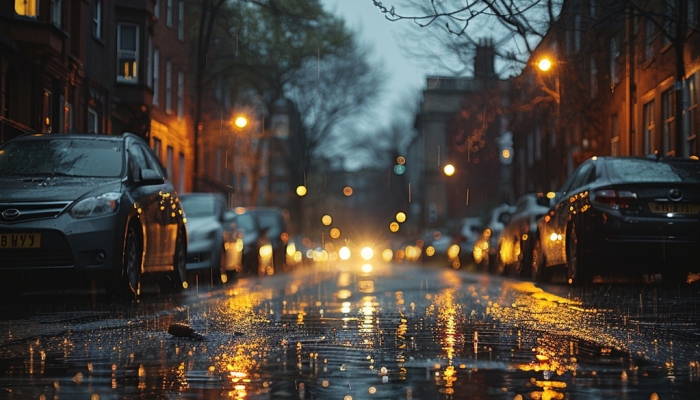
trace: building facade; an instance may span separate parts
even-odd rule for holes
[[[181,193],[191,190],[193,184],[187,175],[191,169],[192,125],[188,110],[187,77],[191,75],[187,54],[186,19],[184,0],[28,0],[24,1],[1,2],[0,9],[0,102],[1,110],[0,141],[5,141],[26,132],[47,133],[91,132],[113,134],[132,132],[146,140],[167,168],[169,176]]]

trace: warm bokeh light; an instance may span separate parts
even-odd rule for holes
[[[334,227],[330,230],[330,234],[331,238],[336,239],[338,239],[340,236],[340,229]]]
[[[305,196],[307,194],[307,190],[305,186],[298,186],[296,189],[296,194],[301,197]]]
[[[452,164],[448,164],[446,165],[445,165],[444,169],[443,169],[446,176],[453,176],[455,173],[455,168]]]
[[[391,232],[395,233],[399,231],[399,224],[396,222],[391,222],[389,228]]]
[[[372,272],[373,268],[374,267],[370,264],[363,264],[361,268],[363,273],[368,273]]]
[[[542,71],[546,71],[545,72],[551,69],[552,65],[552,61],[546,58],[542,58],[537,64],[538,68]]]
[[[390,249],[385,249],[382,253],[382,259],[386,262],[388,262],[392,260],[393,258],[393,251]]]
[[[326,214],[327,215],[322,216],[322,221],[323,225],[328,226],[332,223],[332,218],[330,215]]]
[[[405,157],[401,156],[398,156],[396,160],[397,164],[402,165],[404,165],[406,161]]]
[[[246,118],[243,116],[238,116],[235,120],[234,122],[235,126],[239,128],[243,128],[247,126],[248,122],[247,118]]]
[[[402,223],[406,221],[406,214],[403,212],[398,212],[395,217],[397,222]]]
[[[506,149],[503,149],[502,151],[502,155],[503,159],[509,159],[511,155],[510,150]]]
[[[350,250],[347,246],[343,246],[339,251],[339,255],[340,259],[344,260],[348,260],[349,259],[351,255],[351,251]]]
[[[361,257],[365,260],[369,260],[373,257],[374,253],[372,248],[370,247],[363,247],[361,251]]]
[[[353,194],[353,189],[351,187],[347,186],[343,189],[343,193],[344,195],[349,197],[350,196]]]

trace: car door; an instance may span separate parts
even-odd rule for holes
[[[165,254],[163,242],[165,220],[163,216],[166,211],[166,201],[165,196],[167,189],[165,183],[159,184],[145,184],[143,177],[144,172],[150,169],[149,161],[143,147],[138,143],[131,141],[128,146],[132,178],[135,186],[132,195],[140,211],[140,217],[144,232],[144,241],[143,245],[144,257],[144,270],[151,271],[164,264],[165,260]]]
[[[575,170],[563,186],[561,190],[562,194],[559,198],[553,209],[545,218],[545,231],[541,234],[542,240],[542,246],[546,248],[545,253],[548,266],[566,264],[566,235],[567,226],[571,217],[572,208],[574,208],[582,195],[579,190],[587,181],[594,169],[593,163],[588,161]]]

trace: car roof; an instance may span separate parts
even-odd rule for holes
[[[117,142],[124,141],[127,139],[139,140],[145,143],[145,140],[134,134],[129,132],[119,135],[88,133],[26,133],[15,138],[7,142],[17,141],[50,139],[53,140],[83,140],[87,139],[98,140],[108,140]]]

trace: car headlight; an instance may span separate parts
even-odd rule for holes
[[[121,194],[112,192],[96,196],[84,198],[78,202],[70,209],[69,214],[74,218],[85,218],[102,216],[116,213],[119,209]]]

